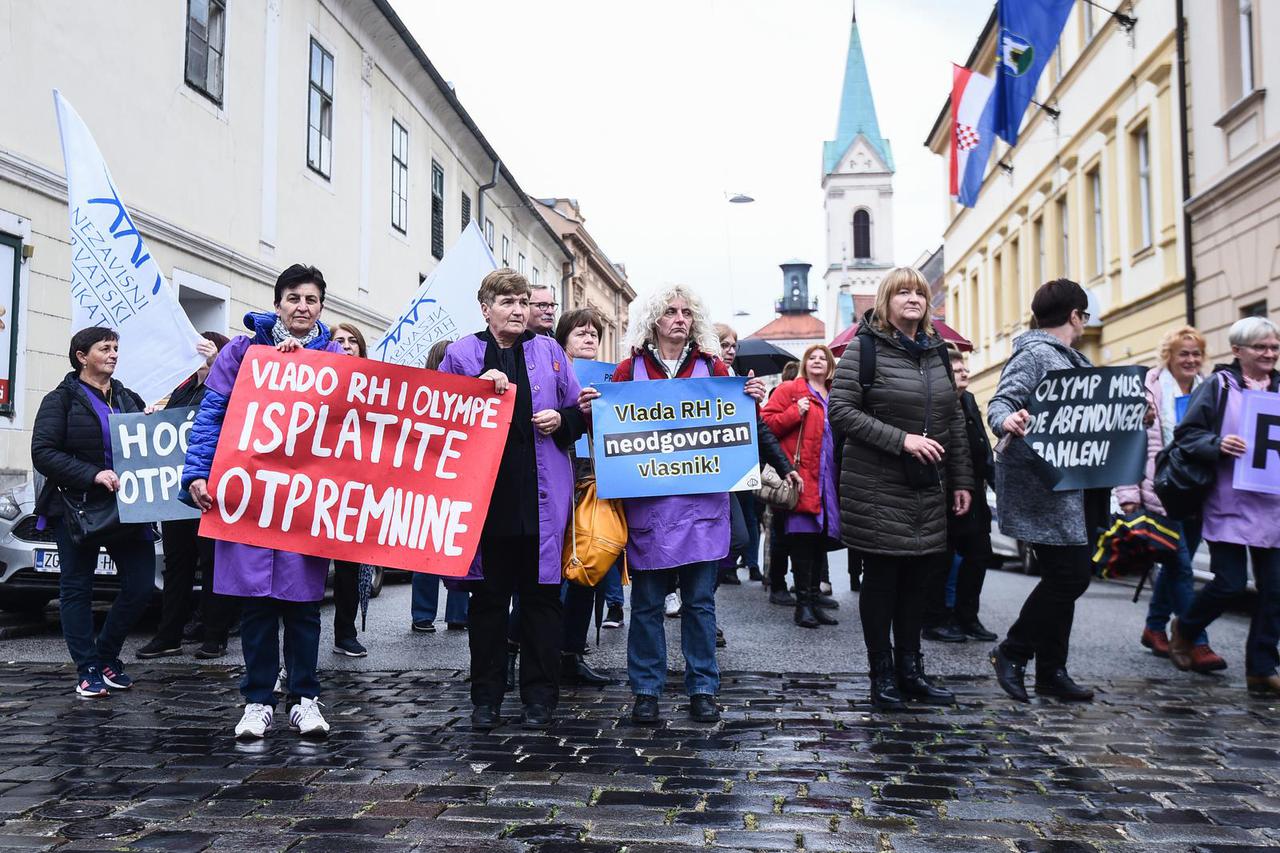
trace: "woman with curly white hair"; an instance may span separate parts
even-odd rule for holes
[[[714,722],[720,718],[715,698],[720,683],[715,653],[715,592],[718,561],[728,553],[730,541],[730,494],[723,493],[625,499],[624,504],[629,530],[626,555],[632,575],[631,620],[628,639],[628,674],[635,701],[631,719],[637,724],[652,725],[659,723],[658,701],[665,683],[667,664],[663,605],[671,573],[676,575],[682,595],[681,622],[682,649],[685,660],[685,689],[690,698],[689,714],[695,721]],[[730,376],[730,370],[718,356],[719,340],[700,298],[684,285],[673,285],[652,294],[632,308],[626,340],[631,355],[620,362],[613,376],[613,382],[718,377]],[[745,390],[758,402],[764,399],[764,383],[751,377]]]

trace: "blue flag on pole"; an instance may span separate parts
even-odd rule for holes
[[[998,0],[999,39],[997,45],[995,93],[995,133],[1010,145],[1016,144],[1022,118],[1035,93],[1038,81],[1057,44],[1066,21],[1075,4],[1075,0]]]

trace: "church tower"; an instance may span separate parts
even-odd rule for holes
[[[873,304],[876,288],[886,272],[893,267],[892,210],[894,165],[889,141],[881,136],[854,8],[852,17],[836,136],[823,144],[823,184],[827,234],[826,292],[822,313],[832,337],[846,328]]]

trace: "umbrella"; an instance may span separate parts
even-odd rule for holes
[[[931,322],[942,340],[956,344],[957,348],[964,352],[971,352],[974,348],[972,343],[942,321],[935,318]],[[840,357],[857,332],[859,324],[855,323],[841,332],[828,344],[835,356]]]
[[[799,361],[795,355],[766,340],[746,337],[739,342],[733,368],[738,375],[744,375],[753,370],[756,377],[781,373],[787,363]]]
[[[359,567],[358,582],[358,602],[361,615],[361,630],[366,631],[367,612],[372,590],[376,567],[368,564],[361,563]]]
[[[1135,602],[1154,564],[1177,553],[1180,535],[1168,520],[1158,514],[1140,509],[1132,513],[1113,516],[1111,525],[1099,536],[1093,560],[1099,575],[1105,578],[1113,578],[1136,574],[1140,575],[1134,598]]]

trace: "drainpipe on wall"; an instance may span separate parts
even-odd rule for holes
[[[477,221],[484,233],[485,224],[484,215],[484,199],[486,191],[494,188],[497,184],[499,178],[501,167],[501,159],[495,159],[493,165],[493,173],[490,181],[478,187],[477,216]]]
[[[1192,240],[1192,221],[1187,206],[1191,196],[1190,160],[1189,147],[1189,131],[1187,118],[1186,31],[1183,0],[1176,0],[1175,6],[1176,22],[1176,53],[1178,69],[1178,109],[1181,150],[1181,180],[1184,241],[1185,297],[1185,313],[1187,325],[1194,326],[1196,321],[1194,256]]]

